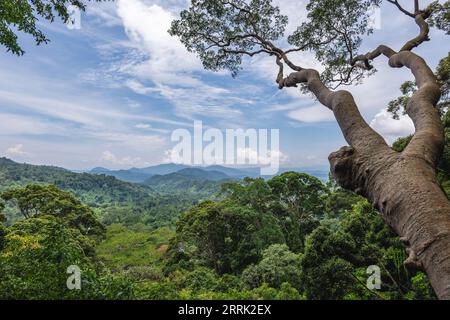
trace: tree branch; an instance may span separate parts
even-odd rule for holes
[[[415,20],[420,29],[420,32],[418,36],[406,42],[400,50],[400,51],[410,51],[424,42],[429,40],[429,26],[425,19],[431,14],[428,12],[421,12],[415,16]],[[381,45],[373,51],[366,54],[357,56],[351,60],[351,65],[355,65],[359,62],[363,62],[365,64],[360,66],[368,70],[373,68],[369,61],[373,60],[382,54],[386,56],[387,58],[391,58],[396,52],[392,49],[384,45]]]
[[[281,61],[282,57],[278,56],[276,60],[279,67],[279,72],[277,78],[277,82],[280,89],[287,87],[296,87],[299,83],[304,83],[310,91],[314,94],[321,104],[332,110],[347,142],[354,148],[372,154],[379,152],[382,149],[387,150],[389,148],[383,138],[368,125],[361,115],[352,95],[347,91],[342,90],[338,91],[333,91],[326,87],[320,77],[319,72],[313,69],[304,69],[290,74],[284,78],[283,75],[283,65]]]
[[[415,128],[415,133],[413,139],[405,150],[405,154],[411,154],[424,159],[434,166],[438,164],[438,158],[442,150],[444,141],[442,130],[442,124],[437,110],[435,107],[439,100],[440,96],[440,89],[433,72],[422,58],[410,51],[429,39],[429,28],[428,24],[425,20],[430,14],[430,12],[420,12],[415,16],[415,20],[420,29],[419,35],[405,44],[398,53],[386,46],[382,45],[373,51],[366,54],[355,57],[351,62],[353,66],[359,61],[364,62],[366,68],[372,68],[369,62],[382,54],[386,56],[389,60],[389,65],[394,68],[400,68],[405,66],[411,70],[414,76],[419,89],[415,92],[409,100],[406,107],[406,112],[413,121]]]
[[[420,29],[420,32],[418,36],[408,41],[400,50],[401,51],[410,51],[424,42],[430,40],[428,34],[429,36],[429,26],[427,22],[425,21],[426,17],[430,14],[425,13],[421,13],[421,14],[416,15],[415,20]]]
[[[389,0],[387,1],[397,6],[398,9],[405,14],[413,18],[415,18],[415,15],[412,13],[403,8],[399,3],[398,0]]]
[[[444,138],[441,120],[438,111],[435,107],[440,97],[440,88],[436,81],[435,75],[423,59],[417,55],[409,51],[402,51],[392,56],[389,60],[389,66],[399,68],[405,66],[411,70],[415,77],[419,89],[415,92],[409,100],[406,109],[407,114],[413,121],[415,128],[415,133],[411,141],[404,151],[405,154],[414,155],[420,158],[427,160],[431,165],[436,166],[444,144]]]

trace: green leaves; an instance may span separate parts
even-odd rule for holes
[[[450,35],[450,1],[446,1],[445,3],[441,4],[437,1],[433,1],[426,10],[432,11],[431,18],[430,16],[429,21],[430,26],[435,27],[443,31],[448,35]]]
[[[370,6],[377,6],[382,2],[379,0],[311,0],[306,7],[308,12],[307,18],[288,39],[289,43],[298,47],[302,47],[315,53],[316,59],[324,64],[325,70],[321,76],[325,83],[337,85],[344,84],[348,84],[360,81],[367,72],[361,69],[351,66],[350,62],[357,54],[362,41],[362,37],[373,32],[369,22],[369,10]]]
[[[287,17],[281,14],[278,7],[272,5],[271,0],[193,0],[189,9],[181,12],[179,20],[174,20],[168,33],[174,36],[178,36],[189,51],[197,53],[205,68],[215,71],[226,69],[236,75],[239,70],[244,55],[250,56],[264,52],[270,53],[270,46],[268,42],[277,40],[283,35],[287,21]]]
[[[37,185],[28,185],[24,187],[14,188],[4,192],[0,196],[2,200],[13,205],[16,204],[19,210],[25,218],[29,218],[44,215],[52,215],[59,218],[71,227],[78,228],[82,234],[92,236],[98,238],[102,238],[105,232],[105,228],[96,218],[93,211],[88,207],[84,205],[70,193],[61,190],[52,185],[47,186]]]
[[[252,56],[263,53],[282,57],[288,65],[292,66],[287,60],[287,54],[294,51],[313,51],[317,59],[325,65],[325,70],[322,77],[326,83],[338,85],[358,82],[366,75],[374,72],[351,66],[350,62],[358,52],[363,36],[373,32],[369,23],[370,15],[368,9],[372,6],[378,6],[382,0],[311,0],[306,7],[308,12],[307,21],[300,24],[295,32],[288,37],[288,42],[295,47],[283,51],[274,43],[282,38],[288,21],[286,16],[282,15],[278,7],[274,6],[270,0],[195,0],[189,9],[181,12],[180,19],[173,21],[170,34],[180,37],[181,41],[189,51],[197,53],[205,68],[216,71],[226,69],[231,71],[234,76],[239,70],[244,56]]]
[[[439,101],[436,106],[442,117],[450,108],[450,52],[445,58],[441,59],[436,69],[435,74],[438,83],[441,89],[441,97]],[[403,95],[394,100],[389,102],[388,106],[387,111],[391,113],[394,119],[399,119],[399,114],[406,114],[406,108],[410,98],[417,90],[417,84],[412,81],[407,81],[401,85],[400,90]]]
[[[68,5],[73,5],[81,10],[85,10],[85,0],[2,0],[0,3],[0,44],[6,47],[7,51],[17,55],[23,55],[25,52],[19,44],[18,39],[17,32],[21,32],[32,36],[37,45],[50,42],[49,40],[36,25],[36,23],[40,17],[51,22],[58,16],[65,24],[69,19]],[[98,2],[103,0],[94,0]]]
[[[300,263],[301,256],[290,251],[287,245],[283,244],[273,244],[263,251],[262,260],[256,265],[251,265],[243,271],[242,281],[251,289],[261,286],[264,283],[268,284],[270,287],[280,289],[285,282],[290,284],[297,289],[301,288],[300,279],[301,266]]]

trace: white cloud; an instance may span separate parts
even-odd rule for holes
[[[115,165],[125,165],[134,166],[139,164],[143,161],[140,157],[132,157],[128,156],[122,157],[117,157],[116,155],[109,151],[104,151],[100,157],[100,161],[106,162]]]
[[[110,65],[107,72],[116,75],[112,77],[101,73],[94,72],[85,76],[85,80],[94,79],[101,75],[108,81],[119,81],[134,92],[143,95],[150,95],[159,94],[174,105],[176,115],[192,120],[199,116],[208,116],[218,118],[226,118],[239,117],[241,113],[234,107],[242,98],[220,86],[209,84],[200,77],[207,73],[194,53],[189,53],[178,38],[170,36],[168,32],[171,22],[176,19],[179,11],[187,6],[188,2],[184,0],[162,1],[130,0],[118,0],[117,5],[117,14],[120,18],[129,40],[128,44],[118,43],[122,48],[135,53]]]
[[[136,123],[135,128],[142,129],[150,129],[151,127],[151,125],[142,123],[138,124],[137,125]]]
[[[86,12],[88,15],[97,17],[101,19],[102,23],[109,27],[120,26],[121,24],[121,19],[117,15],[116,7],[115,3],[111,2],[102,2],[98,3],[93,3],[88,5]]]
[[[385,110],[380,111],[370,123],[371,127],[379,133],[390,143],[394,142],[398,138],[407,136],[414,133],[414,126],[412,121],[409,117],[405,116],[401,116],[399,120],[394,120],[391,115]]]
[[[292,119],[302,122],[309,123],[332,121],[335,120],[333,112],[327,108],[321,105],[316,105],[309,107],[300,109],[288,112],[288,116]]]
[[[9,156],[25,156],[30,154],[24,150],[24,148],[23,144],[17,144],[7,149],[5,153]]]
[[[238,148],[236,153],[237,159],[246,159],[247,162],[254,161],[258,163],[250,163],[248,164],[269,165],[277,158],[279,163],[284,163],[288,161],[288,156],[279,150],[268,150],[266,154],[261,154],[256,149],[248,148]]]

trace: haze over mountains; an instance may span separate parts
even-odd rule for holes
[[[160,181],[161,178],[150,179],[156,176],[172,175],[168,178],[174,179],[173,173],[179,173],[175,176],[201,180],[216,181],[232,179],[242,179],[246,177],[256,178],[261,177],[260,172],[260,168],[256,167],[240,168],[234,168],[216,165],[200,167],[196,166],[191,166],[180,164],[169,163],[143,168],[133,168],[125,170],[112,170],[101,167],[94,168],[88,172],[92,174],[103,174],[109,176],[113,176],[121,180],[129,182],[150,184],[153,181]],[[289,171],[303,172],[315,176],[325,182],[328,177],[328,170],[322,169],[300,168],[280,168],[279,174]],[[270,176],[264,176],[266,179]]]

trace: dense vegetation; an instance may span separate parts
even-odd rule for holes
[[[182,215],[178,222],[159,227],[139,219],[127,221],[127,209],[116,213],[116,219],[105,219],[103,224],[96,219],[95,212],[72,195],[53,186],[39,185],[16,186],[2,193],[2,199],[7,208],[15,208],[23,217],[7,227],[5,215],[1,215],[0,241],[0,298],[53,299],[261,299],[433,299],[434,295],[424,273],[406,268],[403,264],[406,254],[403,245],[385,225],[378,213],[362,198],[338,188],[332,181],[325,185],[316,178],[296,172],[288,172],[269,180],[248,178],[244,180],[224,183],[216,201],[207,200],[193,206]],[[71,290],[66,289],[67,268],[71,265],[78,265],[82,271],[82,290]],[[381,290],[366,289],[367,269],[371,264],[381,268],[382,282]]]
[[[287,172],[267,180],[260,178],[212,181],[200,178],[203,173],[190,171],[191,176],[172,174],[155,176],[151,185],[126,183],[109,176],[74,173],[60,168],[19,164],[4,158],[0,160],[1,191],[0,196],[0,245],[0,299],[436,299],[425,273],[403,264],[407,256],[404,245],[386,225],[377,211],[363,198],[337,187],[332,178],[325,184],[318,179],[303,173]],[[443,112],[446,140],[445,150],[439,166],[438,177],[444,190],[450,195],[449,128],[450,112]],[[377,265],[381,273],[381,289],[372,291],[366,287],[367,267]],[[80,266],[82,279],[81,290],[67,290],[68,266]],[[392,149],[400,151],[409,143],[410,136],[395,141]]]
[[[176,180],[172,175],[155,176],[154,181],[143,184],[131,183],[119,180],[112,176],[101,174],[75,173],[58,167],[20,164],[6,158],[0,158],[0,192],[15,187],[25,186],[30,183],[45,185],[51,184],[61,189],[72,193],[83,203],[93,209],[101,220],[107,224],[116,223],[121,223],[127,226],[138,223],[142,223],[155,227],[174,225],[181,212],[200,201],[210,197],[220,191],[220,183],[202,179],[196,179],[192,181],[186,176],[179,174],[175,175]],[[13,223],[21,215],[12,207],[8,207],[8,224]],[[190,187],[186,188],[186,179]]]
[[[425,273],[404,265],[407,255],[404,245],[386,225],[377,211],[363,198],[337,187],[332,178],[325,184],[318,179],[304,173],[287,172],[267,180],[261,178],[229,179],[214,171],[207,173],[192,168],[173,173],[153,175],[141,184],[125,182],[104,174],[74,173],[60,168],[22,164],[0,158],[0,299],[436,299]],[[446,138],[445,150],[438,168],[438,178],[444,190],[450,196],[450,113],[446,104],[440,103]],[[67,290],[68,266],[80,266],[82,279],[81,290]],[[381,290],[369,290],[365,284],[368,278],[367,267],[377,265],[381,272]],[[414,88],[414,84],[405,84],[404,96],[391,103],[389,109],[396,118]],[[444,103],[448,97],[448,57],[441,61],[437,75],[442,83]],[[407,146],[411,137],[397,139],[392,148],[400,152]]]

